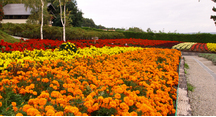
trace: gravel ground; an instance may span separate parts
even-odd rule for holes
[[[207,59],[196,56],[184,56],[185,60],[185,64],[186,62],[189,66],[190,67],[187,71],[186,77],[188,82],[188,83],[192,84],[195,88],[193,92],[189,91],[188,90],[188,94],[190,101],[190,106],[192,111],[192,115],[195,116],[216,116],[216,78],[200,64],[198,63],[200,62],[204,64],[207,67],[214,73],[212,74],[216,74],[216,66],[211,63],[212,62],[207,60]]]

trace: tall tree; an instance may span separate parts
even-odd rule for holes
[[[66,20],[66,26],[81,27],[83,16],[81,15],[83,15],[82,11],[78,9],[77,5],[76,0],[72,0],[68,2],[67,2],[66,6],[67,10],[66,15],[67,15]],[[53,2],[53,0],[48,0],[48,2],[51,2],[56,9],[56,11],[54,12],[56,16],[56,17],[53,21],[53,26],[58,26],[62,27],[61,19],[59,14],[60,14],[59,2]]]
[[[145,32],[143,30],[137,27],[133,27],[131,28],[130,28],[126,31],[139,32]]]
[[[41,10],[42,8],[41,17],[41,26],[40,30],[41,34],[41,39],[43,39],[43,12],[44,6],[44,2],[45,1],[41,0]]]
[[[209,19],[213,19],[213,20],[216,25],[216,16],[215,15],[211,15],[211,18]],[[211,9],[215,12],[216,12],[216,8],[214,7]],[[212,1],[216,3],[216,0],[212,0]]]
[[[2,4],[0,1],[0,21],[2,21],[4,14]]]
[[[66,32],[65,34],[66,19],[66,4],[69,2],[71,2],[71,0],[55,0],[59,2],[60,12],[60,18],[63,28],[63,41],[66,42],[66,34],[65,36]],[[62,4],[63,6],[63,10],[65,11],[62,11]]]
[[[32,15],[29,17],[28,22],[34,23],[38,23],[38,21],[40,22],[41,26],[40,31],[41,35],[41,39],[43,39],[43,32],[44,16],[44,12],[47,12],[47,6],[45,6],[45,2],[47,1],[43,0],[23,0],[23,4],[24,3],[26,8],[28,8],[28,7],[32,9],[32,11],[31,9]]]
[[[96,25],[92,19],[90,18],[83,18],[82,27],[86,27],[95,28],[96,26]]]
[[[1,0],[3,6],[7,5],[5,4],[18,3],[22,3],[23,0]]]

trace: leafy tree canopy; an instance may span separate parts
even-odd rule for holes
[[[66,15],[67,13],[67,22],[66,20],[67,24],[66,25],[68,26],[81,27],[83,15],[82,11],[78,9],[77,5],[76,0],[72,0],[68,2],[67,2],[66,6],[67,10]],[[63,27],[62,26],[60,19],[60,14],[59,14],[60,12],[59,3],[54,0],[47,0],[48,2],[52,3],[56,10],[55,9],[54,13],[56,17],[53,21],[53,26],[59,26]]]
[[[216,16],[215,15],[211,15],[210,19],[214,19],[213,20],[216,25]],[[216,12],[216,8],[214,7],[211,9],[215,12]],[[212,0],[212,1],[216,3],[216,0]]]
[[[4,14],[3,10],[2,3],[0,3],[0,21],[2,21]]]
[[[125,31],[138,32],[145,32],[143,30],[137,27],[134,27],[130,28],[127,30]]]

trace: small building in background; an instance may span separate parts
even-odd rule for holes
[[[2,23],[26,23],[26,22],[28,18],[31,14],[31,8],[27,8],[27,10],[24,4],[8,4],[4,6],[3,9],[4,13],[4,17],[1,22]],[[55,16],[53,12],[54,9],[55,11],[55,9],[51,3],[48,3],[47,5],[47,9],[49,13]],[[51,24],[51,20],[49,23]]]

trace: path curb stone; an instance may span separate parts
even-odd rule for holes
[[[179,82],[178,95],[177,99],[178,97],[178,101],[177,104],[178,102],[177,111],[177,116],[191,116],[191,110],[190,106],[189,99],[187,91],[187,81],[184,70],[184,66],[185,62],[184,59],[181,59],[181,62],[179,74]]]

